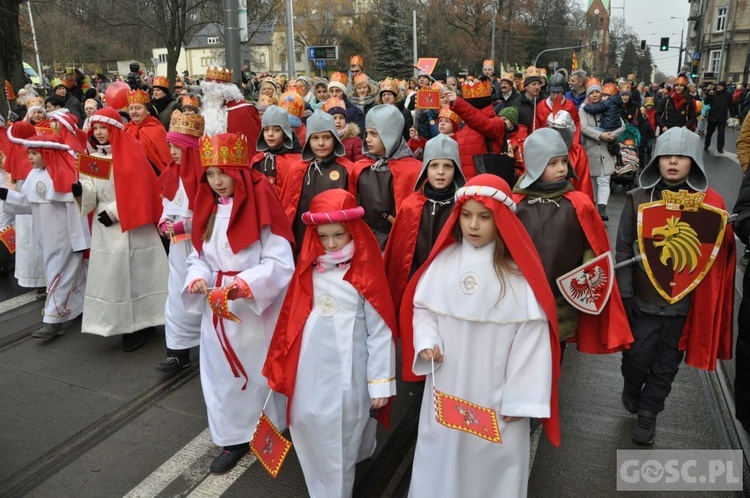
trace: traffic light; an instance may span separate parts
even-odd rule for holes
[[[591,42],[591,47],[592,51],[597,51],[597,41],[595,40]]]
[[[660,43],[660,51],[668,51],[669,49],[669,37],[662,37]]]
[[[696,80],[698,76],[699,66],[699,60],[693,60],[692,63],[691,75],[691,79],[695,81]]]
[[[640,43],[640,50],[645,50],[646,48],[646,40],[641,40]]]
[[[576,39],[575,42],[575,46],[574,51],[577,52],[581,52],[582,50],[582,40],[578,39]]]

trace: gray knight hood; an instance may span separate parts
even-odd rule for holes
[[[674,127],[665,132],[657,139],[650,162],[643,169],[639,179],[640,188],[646,189],[654,187],[662,177],[659,168],[659,156],[665,156],[678,155],[687,156],[692,159],[692,165],[686,181],[690,188],[696,191],[706,191],[708,184],[702,157],[701,140],[699,135],[685,128],[679,127]]]

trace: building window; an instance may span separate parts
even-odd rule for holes
[[[722,32],[725,30],[727,15],[728,7],[721,7],[717,9],[716,28],[715,32]]]
[[[164,54],[159,54],[159,62],[162,63],[166,63],[167,61],[167,54],[163,53]]]
[[[206,43],[209,45],[216,45],[220,43],[220,38],[217,36],[208,36],[206,40]]]
[[[213,58],[211,57],[201,57],[200,60],[201,67],[207,67],[213,64]]]
[[[714,73],[718,73],[720,69],[719,67],[721,55],[721,50],[711,50],[709,56],[708,72]]]

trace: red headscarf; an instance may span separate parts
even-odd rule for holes
[[[141,123],[137,124],[131,121],[124,128],[127,133],[137,139],[148,159],[160,173],[166,170],[173,161],[170,150],[167,144],[166,134],[166,130],[159,120],[149,114]]]
[[[78,128],[78,118],[70,112],[60,112],[59,110],[50,114],[51,120],[60,124],[59,133],[62,137],[64,141],[74,152],[79,153],[85,152],[87,136],[86,132]]]
[[[70,193],[72,189],[72,184],[77,181],[78,176],[77,173],[76,162],[71,152],[70,147],[66,144],[61,136],[53,134],[31,136],[24,142],[24,146],[28,149],[36,150],[42,154],[45,166],[53,182],[54,190],[59,193]]]
[[[558,397],[557,384],[559,377],[560,349],[555,299],[549,286],[542,264],[535,247],[524,227],[514,213],[515,209],[510,188],[506,182],[495,175],[481,174],[471,179],[456,194],[456,203],[452,212],[445,224],[427,260],[410,281],[404,294],[404,304],[413,302],[416,287],[424,272],[441,251],[453,244],[452,230],[458,221],[462,205],[469,199],[479,202],[492,211],[495,223],[505,245],[513,260],[532,289],[537,300],[548,317],[552,357],[552,387],[550,405],[550,418],[542,421],[548,438],[553,445],[558,446],[560,441],[558,410]],[[415,353],[412,338],[402,334],[402,375],[405,380],[415,381],[421,379],[411,372]],[[413,306],[401,306],[399,317],[403,332],[412,331]]]
[[[173,200],[179,187],[179,180],[181,179],[186,193],[190,208],[192,208],[199,180],[203,173],[200,161],[200,155],[198,149],[198,138],[180,133],[172,132],[167,132],[167,138],[168,142],[179,147],[182,151],[181,157],[179,165],[174,163],[162,172],[158,179],[158,183],[162,190],[162,195],[169,200]]]
[[[254,170],[248,164],[241,167],[232,167],[224,165],[216,165],[235,180],[232,209],[227,232],[227,238],[233,252],[237,253],[260,239],[261,227],[269,226],[273,234],[286,238],[294,245],[294,239],[289,221],[270,183],[263,174]],[[194,247],[200,253],[203,243],[202,238],[211,215],[216,211],[217,197],[208,183],[204,173],[199,181],[193,204],[193,218],[192,239]],[[202,167],[207,168],[213,166],[202,161]],[[223,134],[219,136],[227,136],[235,134]]]
[[[122,123],[119,113],[114,109],[108,107],[99,110],[92,116],[90,121],[92,126],[88,133],[90,140],[93,135],[94,124],[102,124],[109,132],[109,141],[112,147],[113,173],[115,178],[114,185],[121,230],[125,232],[149,223],[157,223],[162,213],[162,205],[157,189],[156,181],[157,177],[147,158],[136,139],[124,132]]]
[[[28,153],[23,144],[24,140],[37,134],[36,128],[28,122],[24,121],[16,121],[7,129],[7,136],[10,142],[6,157],[5,170],[11,173],[11,177],[14,181],[25,180],[32,168],[32,166],[28,158]]]
[[[306,230],[297,266],[280,313],[263,372],[273,390],[285,394],[290,401],[288,405],[288,416],[292,401],[302,340],[302,332],[312,310],[313,290],[312,275],[313,263],[326,252],[317,235],[315,225],[309,225]],[[350,214],[358,207],[353,195],[343,189],[332,189],[319,194],[313,198],[310,207],[310,214],[324,213],[328,214],[326,223],[339,222],[348,228],[355,245],[355,249],[350,266],[344,277],[367,301],[378,313],[395,335],[397,322],[379,246],[371,230],[361,218],[354,219]],[[384,425],[388,426],[388,410],[380,410],[377,417]],[[343,212],[348,216],[335,217]]]

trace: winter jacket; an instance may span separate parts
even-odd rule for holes
[[[519,94],[517,98],[511,101],[507,106],[513,106],[518,108],[519,114],[519,123],[524,125],[528,130],[533,131],[535,118],[535,101],[528,98],[525,92]],[[536,99],[537,102],[543,100],[540,94]]]
[[[620,108],[620,118],[627,123],[639,128],[643,121],[643,116],[640,111],[640,106],[631,100],[627,104],[623,103]]]
[[[584,110],[589,104],[584,103],[579,114],[583,139],[582,143],[588,157],[590,174],[592,177],[599,176],[607,176],[613,174],[615,170],[615,157],[609,153],[606,141],[600,140],[601,135],[604,133],[600,122],[603,118],[603,114],[590,114]],[[626,125],[620,118],[620,125],[614,130],[610,132],[616,141],[619,136],[625,131]]]
[[[743,296],[739,307],[738,318],[738,328],[735,355],[735,381],[734,386],[736,417],[742,424],[746,431],[750,431],[750,272],[746,271],[743,280]],[[734,210],[738,217],[734,223],[735,234],[745,244],[750,243],[750,175],[746,175],[743,179]],[[745,147],[750,148],[750,126],[746,117],[742,130],[746,135]],[[747,170],[747,158],[744,163],[740,162],[744,170]],[[739,140],[737,151],[739,157],[740,149]]]
[[[362,146],[363,140],[359,137],[360,129],[355,123],[348,123],[343,133],[339,137],[345,149],[345,154],[343,157],[353,162],[355,162],[365,157],[363,153]]]
[[[674,99],[671,95],[662,100],[657,104],[656,119],[657,123],[660,128],[685,127],[692,130],[695,128],[697,121],[695,106],[692,98],[689,94],[685,93],[685,97],[684,106],[677,110]]]
[[[451,105],[452,110],[461,117],[465,124],[454,136],[459,148],[459,155],[461,163],[461,168],[467,180],[472,178],[478,174],[474,161],[474,155],[483,155],[488,153],[486,141],[490,141],[494,154],[500,154],[503,149],[503,142],[505,135],[505,125],[502,119],[495,115],[492,104],[478,110],[462,98],[458,98]]]
[[[585,108],[585,112],[591,115],[602,115],[597,121],[600,127],[607,131],[611,132],[618,129],[621,124],[621,110],[623,102],[619,94],[611,96],[598,104],[587,103]]]
[[[710,105],[711,107],[707,117],[708,122],[725,122],[728,118],[736,115],[736,109],[731,94],[725,90],[721,91],[714,91],[714,94],[708,93],[704,98],[704,103]]]
[[[586,92],[584,91],[578,95],[574,94],[573,90],[569,90],[564,94],[565,98],[573,102],[577,109],[582,105],[586,98]]]
[[[745,173],[748,171],[748,167],[750,164],[750,118],[746,116],[743,122],[742,127],[737,140],[736,151],[739,163]],[[748,116],[750,116],[749,112]],[[748,294],[749,298],[750,294]]]
[[[357,125],[360,129],[360,138],[364,138],[365,127],[364,124],[364,113],[359,107],[349,100],[349,99],[345,94],[343,97],[344,102],[346,105],[346,114],[345,118],[347,123],[353,123]]]

